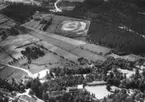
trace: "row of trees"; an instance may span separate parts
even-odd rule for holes
[[[51,70],[49,71],[55,74],[55,76],[61,76],[68,75],[81,74],[86,74],[91,73],[92,69],[88,67],[89,68],[78,68],[74,69],[65,67],[64,68],[60,68],[59,67],[55,68],[49,69]]]
[[[31,88],[32,90],[31,94],[35,94],[38,97],[46,101],[53,102],[54,102],[57,100],[60,102],[69,102],[70,100],[74,102],[79,102],[77,101],[84,102],[101,102],[99,101],[95,101],[93,100],[93,96],[91,95],[87,92],[83,90],[80,90],[75,93],[70,93],[72,92],[66,93],[67,86],[68,87],[73,87],[82,84],[83,84],[85,87],[86,83],[91,82],[97,80],[102,80],[107,81],[108,85],[107,89],[110,91],[110,90],[109,86],[112,85],[119,86],[117,87],[124,88],[135,88],[140,90],[143,92],[145,88],[144,86],[145,78],[145,72],[144,70],[141,74],[137,69],[135,75],[132,76],[131,79],[126,77],[127,76],[117,70],[118,66],[119,68],[127,66],[131,67],[131,65],[129,61],[122,60],[120,59],[108,58],[105,62],[100,65],[95,65],[95,62],[94,64],[95,66],[91,68],[88,67],[84,68],[73,69],[69,68],[55,68],[50,70],[50,73],[47,73],[46,76],[47,81],[43,83],[41,83],[39,77],[35,79],[31,79],[27,81],[26,85],[20,84],[18,85],[16,84],[14,78],[12,81],[11,86],[15,86],[14,88],[19,91],[23,91],[24,88]],[[114,97],[119,94],[117,93],[116,92]],[[108,99],[112,96],[110,96],[106,98]],[[114,100],[117,98],[110,98]],[[123,99],[122,98],[118,100],[120,101],[119,102]],[[106,102],[106,99],[104,99],[104,102]],[[129,95],[126,93],[128,98]],[[125,96],[124,101],[126,98]],[[84,75],[85,73],[85,77]]]

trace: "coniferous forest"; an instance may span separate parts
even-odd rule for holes
[[[144,29],[145,23],[145,15],[143,14],[142,14],[145,10],[145,1],[141,0],[109,0],[106,2],[105,2],[102,0],[85,0],[85,2],[83,3],[78,4],[75,9],[71,12],[64,12],[63,15],[71,16],[81,18],[89,19],[91,22],[90,28],[88,34],[88,40],[94,43],[113,48],[117,49],[119,51],[124,51],[128,53],[131,53],[139,55],[144,55],[145,53],[145,37],[144,39],[145,31],[145,27]]]

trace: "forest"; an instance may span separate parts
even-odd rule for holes
[[[36,11],[49,12],[48,9],[34,5],[30,5],[21,3],[11,3],[9,6],[1,11],[0,12],[1,13],[7,16],[17,22],[21,24],[24,23],[29,20],[29,18],[33,17],[32,16]]]
[[[91,21],[90,30],[89,28],[88,37],[88,41],[91,41],[92,43],[99,44],[103,46],[106,46],[117,50],[121,52],[121,51],[129,53],[131,53],[139,55],[144,55],[145,53],[145,38],[143,37],[145,34],[145,27],[144,29],[145,23],[145,15],[139,13],[142,12],[145,10],[145,2],[142,0],[109,0],[106,2],[105,2],[102,0],[85,0],[85,2],[81,4],[76,5],[76,7],[73,11],[69,12],[66,11],[61,14],[63,15],[70,16],[79,18],[83,19],[87,19]],[[118,28],[120,27],[125,27],[122,29]]]

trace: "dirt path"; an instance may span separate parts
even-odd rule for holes
[[[33,79],[33,74],[29,71],[23,68],[14,66],[7,64],[8,67],[13,67],[11,68],[17,69],[23,71],[28,74],[28,76],[32,77]]]
[[[62,12],[62,10],[57,7],[57,4],[62,0],[57,0],[54,5],[55,7],[55,12]]]

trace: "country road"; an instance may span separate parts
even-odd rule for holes
[[[62,10],[57,7],[57,4],[62,0],[57,0],[54,5],[55,7],[56,12],[62,12]]]

